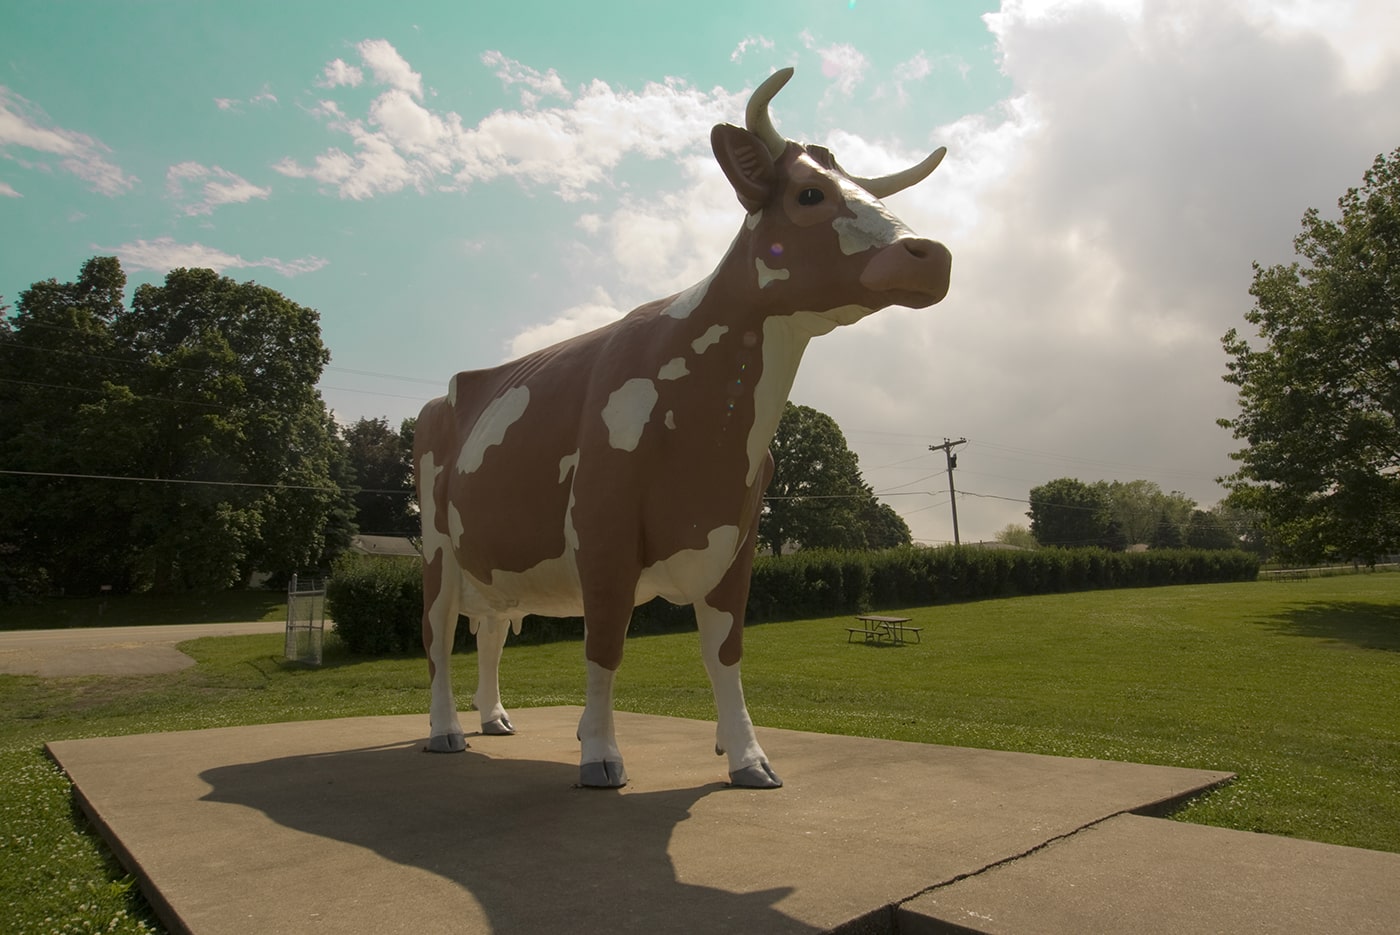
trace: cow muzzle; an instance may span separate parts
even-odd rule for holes
[[[859,280],[862,286],[882,296],[888,303],[915,308],[923,308],[937,303],[945,297],[949,288],[951,268],[951,253],[942,243],[922,238],[901,238],[878,252],[868,263]]]

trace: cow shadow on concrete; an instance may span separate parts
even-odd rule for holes
[[[1278,632],[1328,641],[1350,644],[1361,648],[1400,652],[1400,605],[1362,601],[1336,601],[1301,605],[1266,619],[1265,624]]]
[[[546,761],[491,758],[474,748],[511,738],[472,738],[474,749],[455,755],[423,754],[421,743],[288,757],[209,769],[199,777],[212,787],[203,800],[247,806],[294,830],[367,848],[392,863],[429,871],[467,890],[482,909],[493,931],[729,932],[806,933],[819,931],[773,907],[793,890],[789,886],[754,892],[734,892],[680,881],[667,848],[674,830],[705,795],[733,793],[722,783],[645,792],[575,788],[578,766]],[[776,858],[757,840],[747,853],[718,856],[729,864]]]

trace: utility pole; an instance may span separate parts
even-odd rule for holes
[[[947,464],[947,472],[948,476],[954,538],[954,545],[960,545],[958,522],[956,504],[956,492],[954,486],[953,472],[957,465],[957,455],[952,452],[952,447],[968,443],[966,438],[961,438],[955,441],[945,437],[942,445],[929,445],[929,451],[944,451]]]

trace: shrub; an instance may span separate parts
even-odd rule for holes
[[[352,653],[370,655],[421,650],[422,641],[421,629],[422,607],[421,561],[416,558],[373,556],[348,553],[337,560],[326,588],[327,611],[334,623],[334,629]]]

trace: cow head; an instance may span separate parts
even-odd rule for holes
[[[787,141],[776,132],[768,115],[768,103],[794,72],[788,67],[773,74],[756,89],[746,111],[746,130],[725,123],[714,127],[710,139],[717,159],[749,216],[735,248],[747,251],[760,297],[773,310],[812,312],[831,327],[851,322],[892,304],[923,308],[943,300],[949,285],[951,254],[941,243],[916,236],[881,204],[880,199],[914,185],[933,171],[947,152],[942,146],[917,166],[886,177],[869,179],[849,175],[826,148]]]

